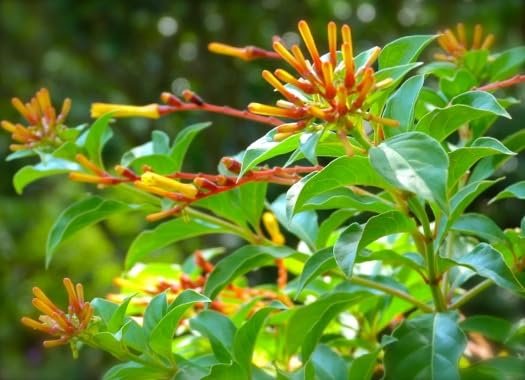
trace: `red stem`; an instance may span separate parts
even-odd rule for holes
[[[518,74],[508,79],[484,85],[475,89],[482,91],[488,91],[495,90],[500,88],[509,87],[519,83],[525,82],[525,74]]]

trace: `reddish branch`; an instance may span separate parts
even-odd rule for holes
[[[513,77],[508,79],[484,85],[475,89],[482,91],[490,91],[502,88],[513,86],[513,85],[525,82],[525,74],[518,74]]]

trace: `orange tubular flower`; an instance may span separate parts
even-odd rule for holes
[[[445,61],[450,61],[455,62],[462,58],[465,53],[470,50],[489,50],[494,42],[494,34],[488,34],[483,39],[483,28],[480,24],[476,24],[473,31],[472,40],[470,47],[467,39],[465,27],[463,23],[458,23],[456,27],[456,35],[452,30],[447,29],[441,33],[437,40],[442,49],[446,52],[446,54],[440,53],[434,55],[435,59]]]
[[[11,144],[10,149],[14,151],[36,148],[37,147],[58,147],[64,140],[63,132],[67,129],[63,124],[71,108],[71,101],[68,97],[64,101],[60,113],[57,115],[56,111],[51,102],[49,91],[43,87],[28,103],[24,103],[18,98],[12,98],[12,106],[26,119],[28,126],[24,126],[18,123],[14,124],[5,120],[1,122],[1,127],[10,133],[16,144]]]
[[[355,118],[373,122],[390,127],[399,125],[397,121],[372,115],[368,111],[367,97],[375,90],[389,85],[392,81],[386,80],[376,83],[373,65],[379,55],[380,49],[376,48],[362,67],[356,68],[354,60],[350,26],[344,24],[341,30],[342,40],[339,53],[337,49],[337,28],[334,22],[328,23],[328,39],[329,53],[323,56],[320,55],[308,24],[303,20],[298,23],[298,28],[312,61],[306,60],[299,46],[295,45],[289,50],[279,41],[275,41],[273,45],[275,52],[299,74],[298,79],[283,69],[277,69],[273,74],[266,70],[262,72],[263,78],[275,88],[285,99],[277,102],[276,107],[252,102],[248,107],[250,112],[261,115],[295,119],[295,123],[287,123],[279,126],[275,139],[279,140],[301,131],[316,120],[332,123],[340,129],[346,126],[357,124]]]
[[[69,278],[65,278],[63,282],[67,292],[69,305],[66,312],[57,307],[45,294],[39,287],[33,287],[34,300],[33,298],[33,305],[44,314],[40,316],[38,321],[28,317],[22,317],[21,322],[28,327],[48,334],[57,338],[52,340],[47,340],[43,342],[44,347],[50,348],[66,344],[79,336],[88,328],[93,316],[93,309],[89,302],[85,302],[83,288],[80,283],[75,286]]]

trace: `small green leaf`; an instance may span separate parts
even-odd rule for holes
[[[102,320],[107,327],[112,317],[117,310],[119,305],[102,298],[94,298],[90,303],[94,310],[94,314],[102,319]]]
[[[201,123],[193,124],[181,130],[177,135],[175,139],[169,155],[171,159],[175,162],[175,166],[174,171],[179,171],[182,167],[183,161],[187,151],[191,143],[198,133],[212,124],[209,122],[203,122]]]
[[[278,133],[276,129],[273,129],[265,135],[248,146],[242,160],[242,168],[240,174],[241,177],[248,171],[258,164],[271,158],[291,152],[299,146],[300,134],[294,134],[281,141],[274,141],[275,134]]]
[[[407,132],[386,140],[378,146],[370,149],[370,161],[372,165],[388,182],[397,187],[417,194],[426,200],[436,202],[442,210],[448,210],[446,183],[448,175],[448,156],[439,143],[429,136],[419,132]]]
[[[491,94],[487,92],[481,91],[470,91],[459,95],[452,99],[451,104],[458,104],[467,105],[475,109],[482,110],[492,113],[492,114],[508,118],[511,118],[507,111],[500,105],[495,97]]]
[[[170,374],[168,369],[164,370],[153,366],[146,366],[146,365],[134,362],[124,362],[126,363],[119,364],[112,367],[103,375],[103,380],[131,380],[142,379],[146,380],[161,379],[169,379]]]
[[[414,62],[423,50],[431,41],[437,37],[436,35],[415,35],[411,36],[408,36],[397,39],[385,45],[380,54],[378,60],[380,69],[388,67],[406,64]]]
[[[143,326],[144,331],[146,332],[148,336],[152,333],[151,332],[164,316],[167,311],[167,298],[165,292],[159,294],[152,298],[147,307],[144,313]]]
[[[358,214],[359,212],[353,209],[347,209],[343,208],[334,211],[320,224],[317,237],[316,246],[320,248],[323,248],[329,245],[329,240],[333,233],[334,234],[339,227],[350,218]],[[384,210],[380,212],[385,212],[389,210]]]
[[[129,303],[134,296],[130,296],[125,298],[123,302],[120,304],[111,317],[107,324],[107,328],[108,332],[112,333],[116,333],[118,331],[122,328],[125,321],[126,311],[128,307]]]
[[[117,201],[104,199],[97,196],[89,196],[71,205],[59,215],[49,233],[46,245],[46,267],[49,265],[58,246],[65,240],[77,232],[87,227],[107,218],[112,215],[134,209],[136,207]]]
[[[510,198],[514,198],[522,200],[525,199],[525,181],[520,181],[509,186],[499,193],[489,201],[489,204],[499,200]]]
[[[381,237],[403,232],[410,232],[416,228],[414,221],[398,211],[393,211],[371,217],[363,226],[357,223],[352,224],[342,232],[333,249],[334,256],[339,267],[348,277],[352,276],[353,267],[357,256],[366,246]]]
[[[358,357],[352,360],[349,370],[348,379],[371,380],[377,362],[378,350]]]
[[[474,315],[469,317],[460,323],[460,327],[467,332],[475,332],[480,333],[484,336],[496,342],[504,343],[511,334],[512,330],[512,323],[504,319],[487,315]]]
[[[98,118],[89,128],[86,133],[84,145],[83,145],[87,152],[89,159],[99,167],[103,168],[102,155],[102,149],[107,142],[112,136],[112,132],[109,126],[113,113],[109,112]]]
[[[451,78],[441,78],[440,83],[440,89],[448,99],[451,99],[458,95],[468,91],[476,86],[477,82],[475,77],[466,69],[458,69]]]
[[[267,184],[268,183],[261,182],[257,183],[249,183],[244,185],[239,188],[238,197],[238,201],[241,206],[246,218],[255,229],[259,226],[262,213],[264,209],[264,203],[266,198]]]
[[[214,311],[202,311],[195,317],[190,320],[190,326],[192,329],[197,331],[209,340],[215,356],[219,362],[226,363],[231,362],[233,355],[233,341],[236,330],[235,327],[228,317],[225,316]]]
[[[456,184],[459,179],[463,176],[472,165],[482,158],[500,154],[510,156],[515,154],[499,141],[491,137],[480,137],[474,141],[470,146],[458,148],[449,154],[449,168],[448,187],[449,189]]]
[[[314,365],[316,373],[318,379],[328,380],[351,379],[367,380],[365,378],[359,377],[349,377],[348,372],[348,366],[345,359],[327,346],[323,344],[319,344],[313,353],[310,360]]]
[[[463,233],[476,236],[491,243],[501,242],[506,240],[506,236],[497,224],[490,218],[482,214],[472,213],[467,213],[460,216],[452,226],[450,229]]]
[[[237,277],[253,269],[270,264],[277,258],[286,258],[296,253],[295,251],[285,246],[280,247],[262,246],[254,246],[248,245],[240,248],[223,259],[219,261],[209,276],[205,285],[204,294],[213,299],[217,296],[217,295],[225,286],[233,281]]]
[[[151,313],[152,317],[148,321],[146,326],[146,317],[148,314],[149,305],[144,317],[144,328],[150,331],[149,338],[149,345],[153,351],[169,359],[172,357],[172,342],[175,331],[184,313],[194,304],[198,302],[212,302],[208,298],[192,290],[185,290],[177,296],[168,309],[164,309],[163,306],[157,307],[164,312],[162,313],[156,309],[152,309]],[[153,299],[150,304],[153,303]]]
[[[496,81],[500,80],[507,79],[518,72],[521,67],[525,64],[525,46],[520,46],[508,50],[498,54],[494,60],[491,65],[490,81]]]
[[[296,293],[296,299],[300,294],[301,292],[308,283],[319,276],[321,274],[329,270],[338,267],[334,257],[332,248],[327,248],[320,251],[316,252],[309,257],[305,263],[298,282]]]
[[[300,150],[308,161],[314,165],[318,165],[317,154],[317,147],[321,137],[323,133],[323,130],[319,131],[313,132],[312,133],[306,132],[301,134],[300,139]]]
[[[389,186],[375,171],[372,167],[367,157],[355,156],[351,157],[343,156],[331,162],[319,172],[307,176],[295,184],[288,190],[287,197],[288,208],[295,213],[301,211],[304,204],[313,197],[322,193],[345,186],[358,185],[372,186],[382,188]]]
[[[385,380],[413,379],[439,380],[437,379],[460,380],[458,363],[467,343],[467,339],[459,328],[457,321],[457,313],[437,313],[422,315],[410,320],[406,320],[391,334],[395,341],[386,345],[384,362],[385,370]]]
[[[207,234],[228,233],[229,231],[219,226],[194,218],[188,221],[183,218],[177,218],[160,224],[154,229],[141,232],[132,243],[126,256],[125,267],[128,269],[153,251],[161,248],[178,241]]]
[[[245,374],[239,366],[235,362],[230,364],[218,364],[211,367],[211,370],[208,375],[202,378],[202,380],[246,380]]]
[[[72,171],[79,171],[83,169],[76,163],[66,160],[54,157],[51,155],[44,155],[41,162],[35,165],[29,165],[24,167],[17,171],[13,178],[13,184],[15,189],[18,194],[21,194],[24,188],[31,183],[39,179],[59,174],[68,173]]]
[[[424,80],[424,75],[417,75],[406,80],[392,96],[388,100],[385,106],[383,117],[394,119],[399,121],[399,128],[386,128],[385,131],[392,135],[407,131],[412,129],[414,120],[415,108],[419,94],[423,86]]]
[[[474,271],[481,276],[490,279],[500,286],[516,292],[522,292],[525,290],[523,286],[516,278],[514,274],[504,261],[501,253],[488,244],[484,243],[480,243],[470,252],[462,257],[451,259],[452,260],[459,265],[465,266]]]

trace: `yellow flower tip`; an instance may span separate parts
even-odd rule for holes
[[[330,21],[327,26],[328,32],[328,40],[330,56],[330,60],[331,64],[335,67],[337,63],[337,57],[336,53],[337,49],[337,27],[335,23],[336,22]]]
[[[298,28],[300,33],[313,61],[314,65],[318,73],[321,73],[322,68],[321,67],[321,62],[320,58],[315,41],[313,37],[310,29],[307,22],[305,20],[301,20],[298,24]]]
[[[109,112],[112,112],[114,117],[144,117],[149,118],[156,119],[160,117],[159,108],[159,104],[151,104],[143,106],[135,106],[118,104],[98,103],[93,103],[91,107],[91,118],[97,118]]]
[[[248,53],[247,50],[248,49],[236,47],[229,45],[221,43],[216,42],[208,43],[208,50],[213,53],[218,54],[230,56],[242,59],[246,61],[253,59]]]
[[[61,338],[54,340],[47,340],[43,342],[44,349],[45,348],[53,348],[64,345],[68,343],[68,339],[66,338],[61,337]]]
[[[472,45],[472,49],[479,49],[481,45],[481,41],[483,32],[483,29],[481,25],[480,24],[476,24],[474,28],[473,41]]]
[[[16,131],[16,126],[10,122],[5,120],[4,120],[0,122],[1,127],[5,130],[10,133],[12,133]]]
[[[165,210],[167,211],[163,211],[155,213],[150,214],[146,216],[146,220],[149,222],[155,222],[166,218],[174,214],[172,210]]]
[[[185,196],[189,198],[194,199],[198,193],[198,189],[192,184],[186,184],[170,178],[151,172],[147,172],[141,175],[141,182],[147,186],[158,187],[166,189],[172,191],[181,193]]]
[[[491,48],[495,40],[495,38],[493,34],[492,33],[488,35],[487,35],[481,46],[481,49],[487,50]]]
[[[285,239],[280,230],[278,222],[276,216],[271,212],[265,212],[262,217],[263,224],[265,228],[270,236],[272,242],[278,245],[282,245],[285,243]]]

